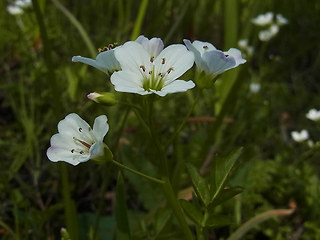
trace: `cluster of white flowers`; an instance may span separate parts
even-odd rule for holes
[[[192,43],[188,40],[184,40],[185,46],[181,44],[174,44],[164,48],[164,44],[160,38],[155,38],[149,39],[141,35],[134,41],[129,41],[120,46],[112,44],[102,49],[95,59],[78,56],[72,58],[72,62],[81,62],[89,65],[111,75],[110,79],[116,91],[120,92],[133,93],[141,95],[155,94],[162,97],[170,93],[184,92],[196,86],[192,80],[186,81],[178,79],[196,63],[199,70],[212,77],[220,74],[226,71],[246,62],[241,56],[241,52],[237,49],[233,48],[225,52],[216,49],[211,43],[198,41]],[[70,114],[58,124],[58,129],[59,133],[52,136],[51,141],[51,146],[47,151],[48,158],[52,161],[64,161],[74,165],[99,157],[104,154],[103,139],[109,128],[107,121],[107,117],[104,115],[97,117],[92,128],[82,119],[76,113]],[[111,93],[90,93],[87,98],[101,103],[106,102],[114,104],[116,101],[112,99]]]
[[[267,27],[267,29],[261,30],[258,35],[260,40],[263,41],[268,41],[273,37],[279,32],[279,27],[288,23],[288,20],[281,14],[276,14],[274,20],[274,13],[270,12],[266,12],[268,13],[262,14],[251,20],[253,24],[263,27]]]
[[[301,142],[305,141],[309,139],[309,134],[307,130],[303,129],[301,132],[293,131],[291,133],[292,139],[297,142]],[[319,121],[320,119],[320,110],[312,109],[310,109],[306,115],[306,118],[313,121]],[[308,143],[309,146],[313,146],[313,144],[312,140],[309,140]]]
[[[19,15],[23,14],[24,10],[23,9],[28,7],[32,5],[31,0],[16,0],[11,4],[7,6],[7,11],[12,15]]]

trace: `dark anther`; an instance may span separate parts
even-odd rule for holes
[[[162,58],[162,64],[165,64],[166,59],[164,58]]]
[[[150,58],[150,62],[153,63],[154,59],[154,56],[151,56]]]
[[[80,154],[83,154],[85,152],[81,151],[80,150]]]
[[[152,74],[152,70],[150,70],[149,72],[150,76]]]
[[[82,128],[80,126],[79,131],[80,132],[82,132]]]
[[[203,49],[208,50],[208,46],[203,46]]]
[[[143,71],[144,73],[146,70],[146,69],[144,65],[141,65],[140,67]]]
[[[73,149],[72,148],[71,153],[74,153],[75,149]]]
[[[230,55],[225,55],[225,57],[228,57]]]

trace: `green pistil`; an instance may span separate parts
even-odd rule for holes
[[[155,74],[153,68],[153,71],[150,71],[147,76],[145,76],[143,80],[143,84],[142,86],[146,91],[150,92],[150,90],[160,91],[163,88],[164,84],[164,78],[165,74],[159,73]]]

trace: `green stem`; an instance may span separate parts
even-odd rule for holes
[[[149,127],[151,134],[153,144],[154,143],[158,153],[157,153],[160,159],[160,169],[162,177],[161,178],[164,183],[162,186],[166,197],[168,202],[172,209],[178,221],[187,240],[194,240],[194,237],[187,223],[182,209],[175,193],[172,186],[170,179],[167,159],[159,140],[160,138],[157,131],[152,113],[153,113],[153,105],[154,99],[151,97],[147,103],[146,101],[148,112]]]
[[[157,183],[163,184],[166,183],[162,180],[155,178],[152,177],[144,174],[140,172],[130,168],[114,160],[112,160],[112,163],[123,169],[131,172],[142,177]]]
[[[76,240],[78,237],[76,213],[75,207],[70,195],[71,190],[70,189],[70,185],[68,179],[68,175],[66,163],[61,163],[60,166],[60,170],[62,186],[62,192],[64,204],[65,215],[66,219],[66,223],[68,231],[70,234],[72,239]]]
[[[166,175],[165,174],[162,178],[163,182],[164,180],[163,189],[168,202],[171,206],[178,221],[187,240],[194,240],[194,237],[185,219],[185,217],[181,207],[177,199],[177,197],[172,187],[169,177]]]
[[[196,96],[194,101],[191,107],[190,109],[189,107],[189,111],[186,115],[182,121],[179,126],[171,137],[168,141],[164,149],[167,149],[173,142],[177,136],[181,131],[185,125],[186,123],[193,111],[197,102],[198,102],[199,96],[200,95],[197,91],[196,94]]]

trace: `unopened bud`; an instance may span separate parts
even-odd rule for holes
[[[111,106],[117,104],[118,102],[115,96],[115,94],[108,92],[96,93],[98,92],[94,92],[87,95],[87,96],[89,99],[101,104],[108,106]]]

